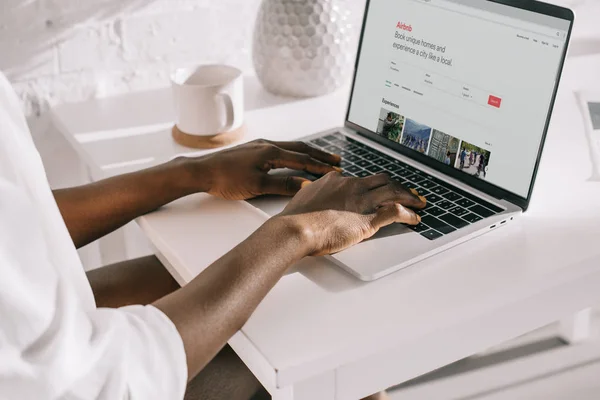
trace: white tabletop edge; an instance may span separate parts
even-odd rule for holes
[[[271,393],[280,388],[277,383],[277,372],[265,357],[260,351],[245,334],[243,330],[238,332],[227,342],[231,347],[264,387]]]
[[[186,268],[182,268],[183,263],[174,252],[169,251],[168,247],[162,240],[159,235],[157,235],[150,224],[148,224],[146,219],[143,216],[136,219],[135,221],[148,237],[151,238],[150,242],[153,248],[160,257],[159,257],[176,279],[181,286],[184,286],[191,281],[195,277]]]

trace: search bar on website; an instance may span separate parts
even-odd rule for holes
[[[420,68],[404,62],[391,61],[390,68],[389,82],[398,88],[406,91],[410,91],[418,95],[423,96],[431,90],[436,90],[463,100],[472,102],[484,107],[501,108],[502,104],[502,96],[490,90],[483,89],[461,81]]]

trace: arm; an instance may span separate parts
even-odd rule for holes
[[[54,191],[54,196],[75,245],[81,247],[115,230],[136,218],[181,197],[198,192],[207,192],[226,199],[246,199],[265,194],[294,195],[307,179],[267,175],[271,169],[288,168],[305,171],[318,175],[323,175],[336,169],[333,165],[340,162],[339,157],[320,151],[300,142],[273,142],[259,140],[247,144],[199,158],[179,158],[157,167],[104,180],[84,186]]]
[[[180,290],[158,301],[154,305],[165,313],[174,323],[183,339],[188,365],[188,379],[193,378],[218,352],[235,332],[241,328],[261,301],[289,267],[307,254],[308,250],[300,231],[292,225],[288,226],[284,221],[273,219],[265,224],[247,239],[200,274],[197,278]]]
[[[294,198],[282,214],[271,219],[237,247],[210,266],[184,288],[155,302],[155,306],[163,311],[175,324],[184,342],[190,379],[197,374],[225,344],[228,339],[243,326],[259,303],[290,266],[305,256],[335,253],[374,235],[381,227],[394,222],[417,224],[420,218],[413,212],[403,207],[400,203],[417,208],[425,207],[424,199],[410,192],[386,175],[379,175],[364,179],[345,178],[338,174],[329,174],[317,182],[306,186]]]
[[[245,322],[257,305],[290,264],[304,256],[336,252],[371,236],[382,226],[395,222],[417,223],[418,217],[399,203],[414,207],[424,207],[422,200],[382,175],[364,179],[344,178],[337,174],[328,174],[325,178],[304,187],[292,200],[282,214],[270,220],[254,234],[199,275],[192,283],[154,303],[154,307],[131,306],[118,309],[86,308],[82,299],[47,256],[42,228],[30,210],[33,206],[19,188],[0,186],[0,215],[8,228],[0,231],[0,269],[3,273],[0,283],[0,320],[11,322],[0,326],[0,335],[3,339],[0,354],[9,374],[0,372],[0,391],[12,398],[50,398],[73,397],[88,399],[142,398],[147,399],[184,398],[186,360],[189,378],[194,377]],[[157,379],[161,380],[159,385],[147,385]],[[31,250],[23,254],[22,248]]]
[[[186,175],[186,163],[184,159],[177,159],[163,165],[138,172],[122,175],[79,187],[57,190],[52,191],[63,218],[76,247],[81,247],[115,230],[131,221],[137,217],[157,209],[162,206],[179,198],[202,190],[202,187],[195,188],[190,185]]]

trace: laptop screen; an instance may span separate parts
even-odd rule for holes
[[[523,197],[528,196],[561,63],[570,25],[569,21],[489,1],[475,0],[370,0],[358,62],[348,121],[398,144]]]

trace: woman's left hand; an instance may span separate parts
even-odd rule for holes
[[[202,157],[186,159],[186,169],[190,171],[193,184],[198,190],[229,200],[244,200],[267,194],[294,196],[310,180],[296,176],[268,174],[270,170],[285,168],[306,172],[318,176],[322,176],[333,171],[342,171],[336,166],[341,160],[340,156],[327,153],[302,142],[276,142],[260,139],[251,142]]]

